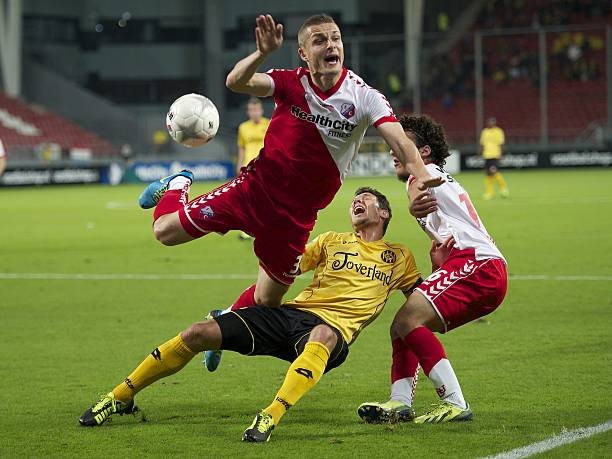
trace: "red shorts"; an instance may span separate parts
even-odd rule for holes
[[[288,285],[292,284],[298,272],[300,259],[316,219],[309,221],[299,221],[287,210],[276,205],[252,168],[246,168],[238,177],[215,189],[196,198],[179,210],[179,217],[184,230],[196,239],[210,232],[225,234],[229,230],[241,230],[255,237],[254,251],[263,269],[274,279],[281,283]]]
[[[445,332],[493,312],[502,302],[505,296],[507,288],[507,275],[504,260],[497,258],[490,258],[476,261],[474,249],[462,250],[453,249],[445,263],[437,270],[424,280],[416,289],[430,301],[445,326]]]

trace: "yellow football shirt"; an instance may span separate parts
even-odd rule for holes
[[[270,122],[269,118],[262,117],[258,123],[248,120],[239,125],[238,134],[238,146],[244,148],[245,152],[244,160],[242,166],[246,166],[251,160],[258,156],[259,152],[263,147],[265,134]]]
[[[505,136],[503,130],[497,126],[494,126],[489,128],[485,128],[481,131],[480,142],[483,148],[483,158],[488,159],[497,159],[501,157],[501,147],[505,142]]]
[[[412,254],[404,245],[391,243],[381,240],[373,242],[365,242],[354,233],[327,232],[322,234],[308,245],[301,259],[300,268],[301,272],[314,270],[313,281],[292,301],[286,302],[285,305],[312,313],[340,331],[348,344],[352,343],[363,328],[373,321],[382,311],[392,290],[402,290],[407,297],[421,277]]]

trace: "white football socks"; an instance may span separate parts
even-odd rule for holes
[[[170,180],[168,187],[168,190],[181,190],[183,189],[185,185],[189,185],[191,184],[191,180],[187,177],[180,175]]]
[[[428,376],[434,385],[436,391],[441,399],[461,408],[466,409],[467,405],[463,395],[457,378],[449,360],[443,358],[434,365]]]
[[[418,379],[418,376],[414,378],[412,377],[403,378],[396,381],[392,383],[390,400],[399,402],[404,404],[408,406],[412,406],[414,393],[414,389],[416,388],[416,383]]]

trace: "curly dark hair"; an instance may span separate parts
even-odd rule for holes
[[[406,114],[402,114],[399,120],[404,130],[412,132],[415,136],[415,142],[418,149],[428,144],[431,149],[431,161],[442,168],[446,163],[446,158],[450,156],[449,147],[443,127],[428,115]]]
[[[388,211],[389,217],[384,221],[383,228],[383,235],[385,234],[388,226],[392,217],[392,212],[391,207],[388,200],[384,194],[375,189],[371,187],[360,187],[355,191],[354,196],[357,196],[364,193],[369,193],[375,196],[377,199],[379,207],[380,208]]]

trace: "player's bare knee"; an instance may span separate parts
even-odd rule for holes
[[[171,235],[168,229],[168,225],[166,225],[163,219],[159,218],[154,222],[153,227],[153,232],[156,239],[164,245],[172,245],[170,237]]]
[[[309,342],[318,342],[324,344],[331,352],[335,347],[338,339],[336,334],[331,327],[321,324],[313,328],[310,334],[309,338]]]
[[[153,231],[156,239],[164,245],[169,246],[175,245],[179,243],[177,239],[177,235],[173,225],[169,224],[166,220],[161,217],[155,221],[153,225]]]
[[[424,324],[422,319],[419,313],[419,309],[407,302],[400,309],[395,316],[391,326],[391,334],[392,338],[403,338],[413,330]]]
[[[220,342],[220,333],[218,324],[213,320],[207,320],[209,321],[194,323],[180,334],[186,345],[194,352],[200,352],[208,349],[217,348],[213,345],[218,341]]]

